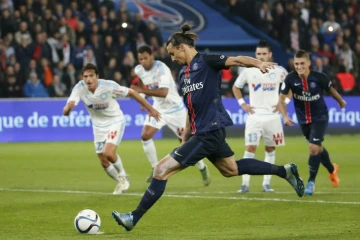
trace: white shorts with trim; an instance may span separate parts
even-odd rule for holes
[[[99,127],[93,126],[94,142],[96,153],[100,153],[103,152],[103,149],[106,143],[111,143],[117,146],[119,145],[122,139],[124,133],[125,127],[125,121],[120,121],[122,122],[115,123],[110,125],[106,127]]]
[[[154,117],[149,118],[148,116],[144,122],[144,126],[147,125],[153,127],[157,129],[160,129],[166,125],[173,131],[176,136],[180,138],[181,137],[186,125],[186,120],[188,116],[186,107],[174,113],[161,113],[161,119],[158,123]]]
[[[251,145],[258,146],[260,142],[261,137],[263,137],[265,146],[273,146],[271,147],[281,146],[285,145],[285,140],[284,135],[281,118],[279,114],[272,115],[249,115],[246,122],[245,131],[245,145],[247,146]]]

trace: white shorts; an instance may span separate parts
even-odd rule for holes
[[[180,138],[181,137],[186,125],[186,120],[188,116],[186,107],[183,109],[177,112],[168,114],[162,113],[161,114],[161,119],[158,123],[155,118],[151,117],[150,119],[147,117],[144,123],[144,127],[146,125],[156,128],[156,129],[160,129],[166,125],[173,131],[176,136]]]
[[[103,149],[106,143],[111,143],[116,145],[117,146],[119,145],[122,139],[124,133],[125,125],[125,121],[115,123],[107,127],[99,127],[93,126],[94,142],[96,153],[100,153],[103,152]]]
[[[277,115],[250,115],[248,116],[245,128],[245,145],[247,146],[251,145],[258,146],[260,142],[260,138],[263,137],[265,146],[269,146],[273,147],[285,145],[285,142],[283,130],[282,123],[280,115],[276,114]]]

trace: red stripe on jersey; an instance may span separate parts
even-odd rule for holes
[[[188,78],[190,77],[190,65],[187,65],[187,66],[185,70],[185,77]]]
[[[310,102],[306,101],[305,104],[305,110],[306,124],[311,123],[311,113]],[[308,83],[306,78],[303,78],[302,81],[303,89],[305,92],[309,92],[309,90]]]
[[[188,93],[187,97],[189,113],[190,113],[191,121],[190,121],[192,132],[190,133],[194,134],[196,133],[196,129],[195,120],[196,116],[192,105],[191,94],[192,93]]]

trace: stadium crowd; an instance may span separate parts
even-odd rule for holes
[[[332,80],[338,91],[344,95],[360,95],[360,5],[358,0],[268,0],[262,1],[240,0],[216,0],[217,3],[227,7],[230,14],[238,15],[281,43],[286,49],[289,56],[289,61],[286,67],[288,71],[293,70],[293,54],[300,49],[308,50],[311,54],[311,57],[313,69],[327,74]]]
[[[140,14],[131,14],[126,8],[126,3],[122,1],[117,11],[112,1],[84,0],[73,1],[69,0],[58,1],[54,0],[0,0],[0,97],[65,97],[69,95],[73,86],[81,79],[81,69],[84,64],[90,62],[98,65],[101,78],[112,79],[122,85],[129,86],[138,80],[133,70],[137,63],[136,49],[140,46],[146,44],[150,45],[155,54],[156,58],[166,63],[171,68],[171,60],[163,45],[163,41],[159,28],[153,23],[144,21]],[[292,61],[293,53],[301,48],[310,51],[314,69],[329,75],[339,92],[344,95],[360,95],[360,18],[358,0],[335,1],[329,0],[273,0],[263,1],[241,0],[216,0],[216,2],[228,7],[229,13],[240,16],[283,44],[289,55],[288,72],[293,69]],[[223,96],[232,97],[231,86],[237,77],[239,71],[235,68],[223,72]],[[176,68],[173,72],[176,77]]]
[[[121,2],[120,9],[116,10],[112,1],[104,1],[100,4],[97,0],[62,1],[50,0],[20,0],[16,1],[8,0],[0,0],[0,9],[1,13],[0,24],[0,97],[61,97],[68,96],[72,88],[81,77],[81,69],[85,63],[91,62],[98,66],[101,78],[112,79],[124,86],[129,86],[137,79],[134,73],[134,67],[136,63],[136,49],[140,46],[146,44],[150,45],[157,58],[169,64],[171,60],[163,47],[163,40],[159,30],[153,23],[146,23],[140,14],[131,15],[127,9],[125,2]]]

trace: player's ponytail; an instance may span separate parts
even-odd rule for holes
[[[175,47],[179,46],[181,44],[185,44],[191,47],[193,47],[195,46],[195,42],[198,38],[197,34],[193,32],[188,32],[191,30],[191,26],[190,25],[185,23],[181,27],[182,32],[176,32],[171,35],[167,41],[166,45],[167,47],[170,43],[171,44]]]

